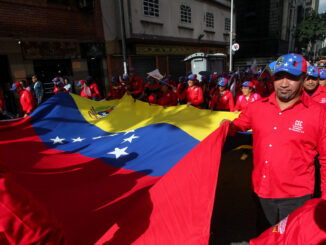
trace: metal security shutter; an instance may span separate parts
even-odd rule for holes
[[[137,73],[137,77],[138,76],[142,78],[146,78],[147,77],[147,73],[156,69],[155,61],[155,57],[153,56],[132,56],[132,67],[136,68]]]
[[[178,81],[178,77],[181,76],[185,76],[186,74],[186,63],[182,60],[186,57],[182,56],[169,56],[169,72],[172,76],[175,81]]]

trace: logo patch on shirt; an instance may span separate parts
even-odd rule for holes
[[[294,131],[300,133],[304,133],[303,128],[303,121],[297,120],[296,120],[291,129],[290,127],[289,130]]]
[[[288,216],[285,218],[273,227],[272,232],[273,233],[278,233],[282,235],[285,232],[288,219]]]
[[[326,103],[326,98],[322,98],[320,102],[321,103]]]

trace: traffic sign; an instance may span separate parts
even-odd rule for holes
[[[238,51],[240,47],[241,46],[237,43],[234,43],[232,46],[232,51]]]

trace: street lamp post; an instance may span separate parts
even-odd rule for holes
[[[230,46],[229,49],[229,72],[232,72],[232,52],[233,36],[233,0],[231,0],[231,9],[230,26],[229,45]]]
[[[122,42],[122,46],[123,60],[124,74],[127,74],[128,73],[127,64],[126,44],[126,35],[125,26],[124,13],[123,0],[119,0],[120,19],[121,35]]]

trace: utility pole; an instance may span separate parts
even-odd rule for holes
[[[126,45],[126,37],[125,24],[124,11],[123,0],[119,0],[119,3],[120,19],[121,32],[122,48],[123,60],[124,74],[127,74],[128,72],[127,60]]]
[[[232,53],[233,37],[233,0],[231,0],[231,9],[230,26],[230,32],[229,39],[230,37],[229,43],[229,47],[230,45],[229,50],[229,72],[232,72]]]

